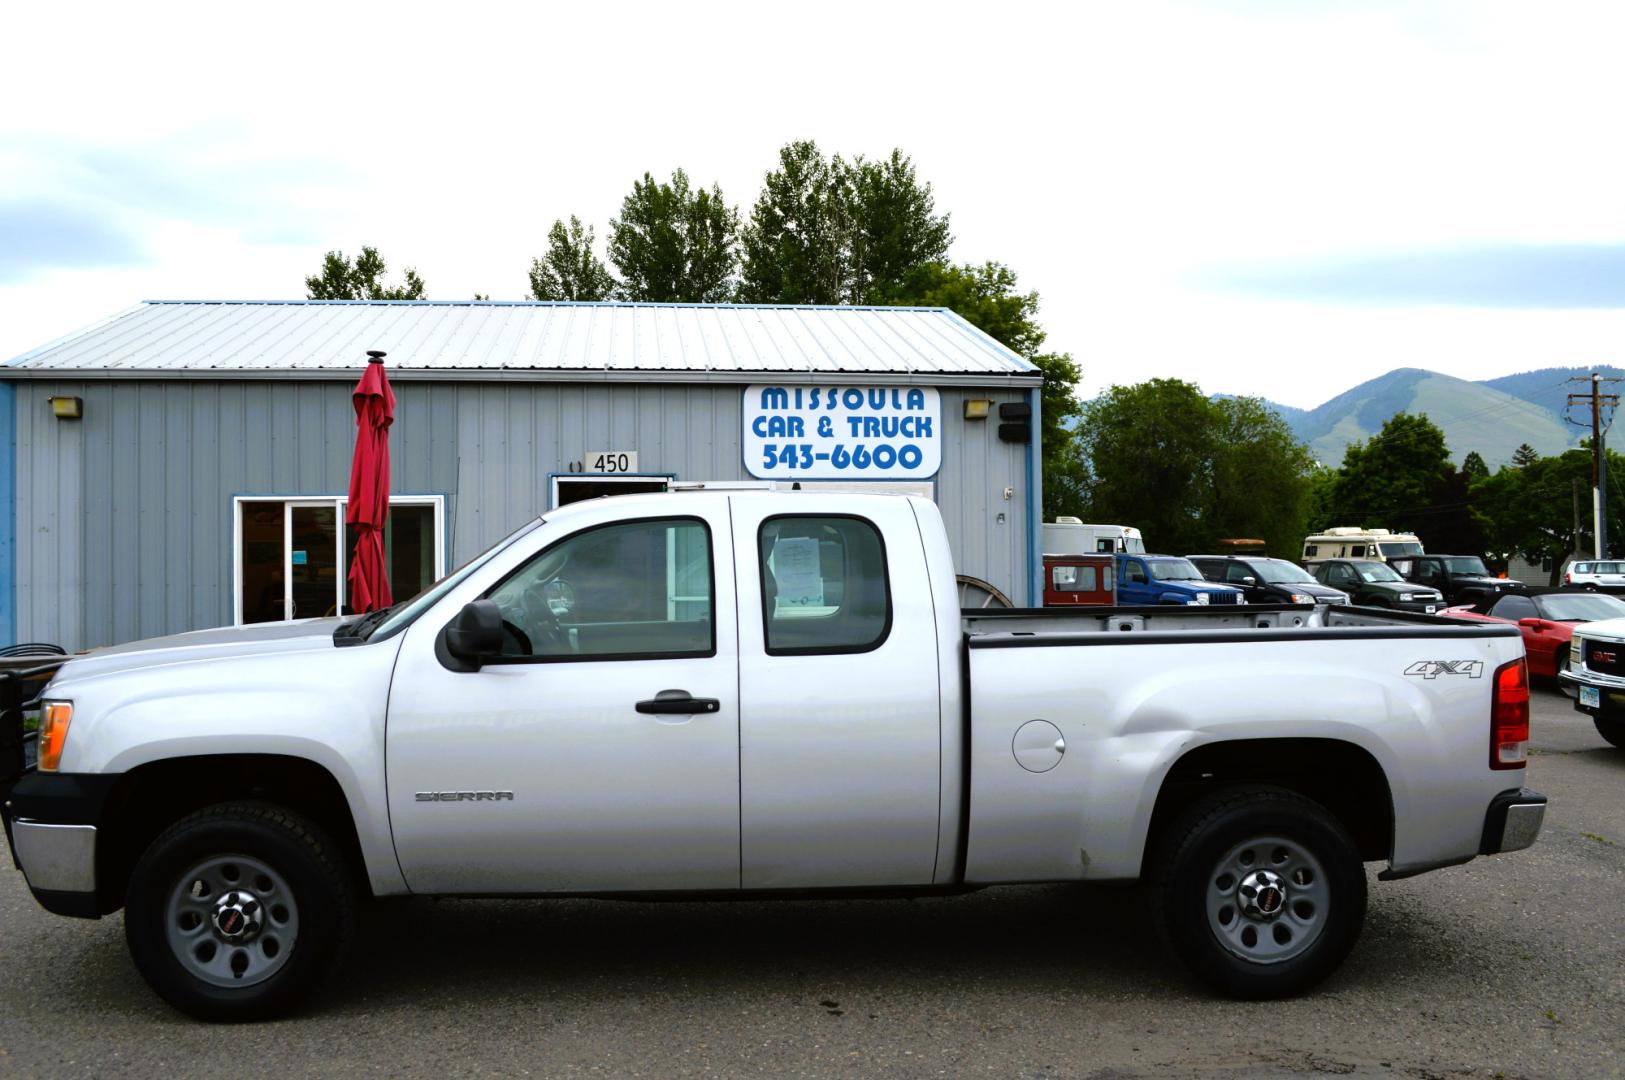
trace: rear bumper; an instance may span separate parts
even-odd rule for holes
[[[1533,845],[1541,830],[1548,799],[1543,794],[1525,788],[1503,792],[1495,797],[1487,810],[1479,853],[1486,855],[1521,850]]]

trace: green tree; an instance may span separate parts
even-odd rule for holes
[[[719,187],[692,188],[685,172],[678,168],[668,184],[657,182],[647,172],[623,201],[619,218],[610,220],[609,256],[620,274],[619,297],[632,301],[704,303],[725,302],[734,294],[738,257],[738,212],[727,206]]]
[[[1481,455],[1476,451],[1470,451],[1463,461],[1460,472],[1471,480],[1481,479],[1491,475],[1487,465]]]
[[[849,168],[841,158],[826,159],[814,141],[807,140],[788,143],[779,151],[779,168],[765,174],[763,187],[742,233],[743,268],[740,297],[748,303],[837,304],[848,299],[848,285],[852,275],[852,180]]]
[[[1283,418],[1258,398],[1208,399],[1195,385],[1172,379],[1155,379],[1133,386],[1116,386],[1084,407],[1081,437],[1087,455],[1090,517],[1141,527],[1153,549],[1174,552],[1210,551],[1218,538],[1261,537],[1276,554],[1297,556],[1318,469],[1307,447],[1293,436]]]
[[[1176,379],[1154,379],[1132,386],[1114,386],[1084,407],[1080,430],[1089,468],[1089,515],[1095,520],[1132,525],[1141,529],[1153,550],[1181,553],[1203,550],[1216,537],[1201,515],[1210,502],[1216,441],[1210,403],[1196,386]]]
[[[887,158],[876,162],[858,158],[852,168],[849,188],[853,201],[850,216],[854,251],[851,259],[852,279],[847,291],[853,303],[883,303],[901,287],[908,275],[919,267],[944,260],[952,241],[948,214],[937,215],[931,184],[919,182],[912,161],[895,148]]]
[[[1533,463],[1539,459],[1540,455],[1528,443],[1523,443],[1515,450],[1511,460],[1513,466],[1521,468]]]
[[[1040,440],[1044,517],[1079,513],[1085,493],[1086,471],[1075,431],[1075,420],[1081,410],[1075,390],[1082,372],[1069,354],[1040,352],[1046,336],[1036,320],[1039,301],[1037,292],[1019,292],[1016,275],[1006,266],[989,262],[979,266],[930,263],[912,269],[893,295],[894,303],[947,308],[1035,365],[1045,378],[1040,393],[1038,436]]]
[[[1210,541],[1228,537],[1265,539],[1269,551],[1295,559],[1306,531],[1311,484],[1318,467],[1306,445],[1296,438],[1281,415],[1258,398],[1234,397],[1210,402],[1213,447],[1211,485],[1203,506],[1202,520]]]
[[[609,299],[614,293],[616,281],[594,252],[594,230],[572,214],[567,225],[561,220],[556,220],[549,231],[547,252],[543,257],[533,259],[529,275],[531,295],[537,301],[601,301]]]
[[[1488,550],[1498,559],[1516,555],[1537,564],[1550,558],[1552,565],[1550,584],[1557,584],[1565,558],[1576,552],[1589,551],[1591,530],[1590,449],[1571,449],[1560,455],[1533,459],[1527,465],[1503,467],[1491,476],[1477,480],[1472,487],[1475,514],[1486,535]],[[1625,492],[1612,489],[1608,501],[1610,536],[1625,516]],[[1609,469],[1625,468],[1625,458],[1609,452]]]
[[[1400,412],[1387,419],[1379,433],[1366,442],[1353,442],[1347,447],[1333,499],[1333,511],[1339,525],[1378,527],[1400,530],[1415,530],[1416,519],[1433,509],[1439,483],[1451,463],[1443,432],[1425,416]]]
[[[340,251],[329,251],[325,256],[321,272],[305,279],[308,298],[322,300],[407,300],[424,298],[424,283],[413,268],[405,270],[405,284],[398,286],[387,286],[382,280],[386,271],[386,263],[375,248],[363,246],[361,253],[353,262]]]
[[[896,148],[884,159],[825,157],[813,141],[797,141],[780,148],[778,169],[769,172],[743,233],[743,276],[741,297],[752,302],[839,304],[846,303],[897,303],[907,275],[919,266],[944,260],[952,240],[948,214],[937,214],[931,185],[920,181],[911,160]]]

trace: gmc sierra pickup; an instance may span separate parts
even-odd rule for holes
[[[56,913],[94,918],[121,909],[133,961],[161,996],[199,1018],[248,1020],[288,1011],[336,969],[363,898],[411,894],[498,896],[762,895],[945,893],[1010,882],[1143,881],[1165,940],[1199,978],[1222,993],[1259,998],[1302,992],[1334,969],[1352,947],[1364,917],[1367,860],[1397,878],[1532,844],[1546,799],[1522,787],[1529,690],[1518,628],[1345,608],[1242,606],[961,613],[949,545],[935,504],[915,497],[713,489],[574,503],[527,525],[410,601],[365,616],[204,631],[101,650],[66,663],[44,691],[36,767],[0,769],[10,847],[38,902]]]

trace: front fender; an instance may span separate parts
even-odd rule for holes
[[[388,690],[399,638],[373,645],[246,656],[136,670],[54,687],[50,696],[72,699],[75,709],[63,757],[63,772],[119,774],[163,760],[206,755],[266,754],[302,758],[321,766],[336,779],[349,806],[374,890],[380,894],[405,890],[392,846],[385,789],[384,742]]]

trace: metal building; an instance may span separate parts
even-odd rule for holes
[[[749,480],[871,486],[931,493],[943,511],[959,570],[1022,605],[1041,602],[1038,373],[1032,365],[946,309],[461,302],[147,302],[0,366],[0,638],[83,648],[218,625],[342,611],[346,546],[342,517],[355,429],[349,392],[370,349],[384,350],[396,395],[388,556],[395,595],[405,597],[536,515],[565,501],[686,481]]]

